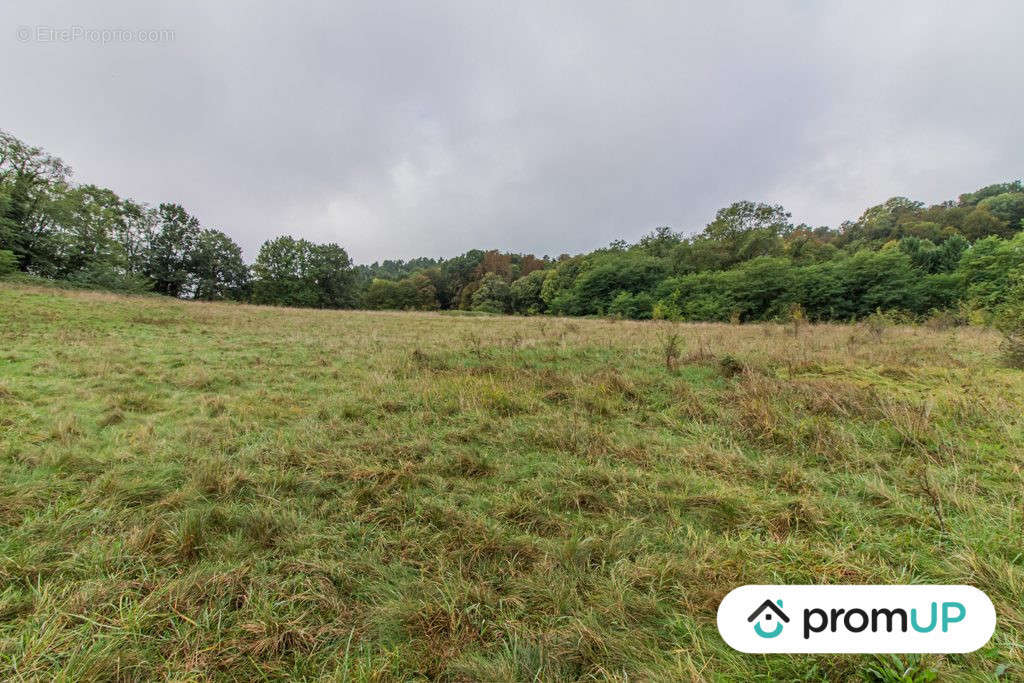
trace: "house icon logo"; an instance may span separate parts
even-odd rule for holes
[[[788,623],[791,619],[781,610],[783,602],[779,599],[775,601],[766,600],[748,617],[747,622],[754,622],[754,630],[761,638],[773,638],[779,636],[783,629],[784,623]]]

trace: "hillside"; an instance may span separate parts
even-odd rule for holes
[[[856,679],[898,664],[888,657],[742,655],[725,646],[715,628],[715,609],[728,590],[746,583],[969,583],[987,592],[998,610],[998,628],[989,645],[974,654],[909,658],[912,669],[954,676],[1024,672],[1024,567],[1021,560],[1024,448],[1024,374],[998,365],[998,335],[983,329],[868,325],[693,324],[557,318],[290,309],[105,294],[0,283],[0,678],[89,679],[330,677],[337,680],[474,679]]]

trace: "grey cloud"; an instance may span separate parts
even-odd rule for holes
[[[162,8],[134,2],[7,3],[1,8],[4,106],[0,126],[67,159],[82,179],[148,202],[176,201],[237,239],[251,259],[264,239],[284,233],[340,242],[360,261],[420,255],[453,255],[477,246],[554,254],[592,249],[618,237],[633,239],[661,224],[693,232],[719,207],[742,198],[784,203],[801,222],[835,225],[895,193],[935,202],[987,183],[1021,176],[1024,46],[1016,34],[1024,15],[1020,2],[988,3],[982,8],[933,2],[887,3],[526,3],[420,2],[330,2],[298,7],[279,3],[169,3]],[[175,39],[158,44],[19,41],[18,26],[172,28]]]

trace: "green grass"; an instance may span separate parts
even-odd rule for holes
[[[517,680],[858,680],[938,672],[941,678],[1024,677],[1024,418],[1024,374],[998,365],[998,336],[983,330],[891,327],[880,334],[849,326],[714,325],[300,310],[124,297],[8,283],[0,285],[0,672],[4,679],[263,679],[267,678]],[[999,622],[991,643],[974,654],[904,658],[744,655],[725,646],[714,627],[717,604],[730,589],[747,583],[908,583],[973,583],[993,598]],[[666,363],[666,342],[679,334],[679,359]]]

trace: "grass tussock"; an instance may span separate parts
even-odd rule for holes
[[[996,333],[940,320],[915,328],[877,317],[858,325],[737,325],[318,311],[179,302],[3,284],[0,293],[0,613],[0,676],[6,679],[653,680],[898,680],[902,672],[950,679],[1024,676],[1020,509],[1024,448],[1024,375],[1003,363]],[[905,659],[850,656],[752,657],[731,651],[716,634],[715,611],[721,598],[737,584],[814,583],[974,583],[993,598],[1000,622],[994,639],[978,653]]]

